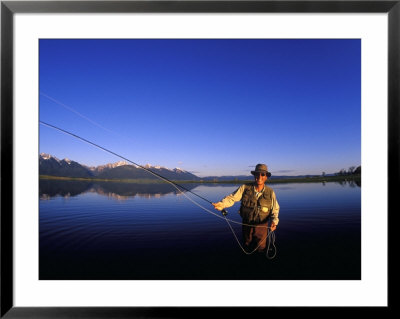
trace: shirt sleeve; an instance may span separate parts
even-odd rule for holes
[[[233,206],[235,202],[237,202],[241,200],[242,196],[244,191],[245,185],[242,185],[235,191],[229,195],[223,198],[219,203],[223,203],[222,204],[224,207],[225,208]]]
[[[273,192],[272,197],[272,207],[271,218],[272,222],[276,225],[278,225],[279,221],[279,217],[278,219],[280,207],[278,202],[276,198],[275,192]]]

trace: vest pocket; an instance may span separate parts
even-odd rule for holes
[[[261,207],[261,209],[259,209],[259,215],[260,221],[261,223],[266,222],[267,219],[269,215],[269,209],[266,207]]]
[[[254,208],[251,208],[242,206],[240,209],[240,215],[245,223],[251,221],[252,218],[254,218]]]

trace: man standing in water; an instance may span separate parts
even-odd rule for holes
[[[267,178],[271,176],[265,164],[257,164],[254,171],[250,171],[254,177],[255,182],[241,185],[236,191],[222,199],[220,202],[212,203],[215,208],[220,211],[225,208],[233,206],[235,202],[241,201],[240,214],[243,224],[242,228],[245,247],[252,251],[256,249],[260,252],[265,251],[268,232],[268,225],[270,220],[270,230],[275,231],[279,221],[278,217],[280,208],[273,189],[265,185]]]

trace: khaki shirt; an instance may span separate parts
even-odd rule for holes
[[[237,202],[241,200],[245,187],[245,185],[242,185],[234,192],[222,199],[219,203],[221,203],[224,207],[225,208],[233,206],[235,202]],[[276,198],[275,192],[273,190],[272,192],[272,210],[270,216],[272,220],[272,222],[276,225],[278,225],[279,221],[279,217],[278,219],[280,207]],[[257,198],[259,198],[263,192],[265,188],[260,192],[256,192]]]

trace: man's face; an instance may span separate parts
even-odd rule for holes
[[[254,173],[253,176],[254,174],[255,181],[257,185],[262,185],[266,182],[267,178],[266,173]]]

